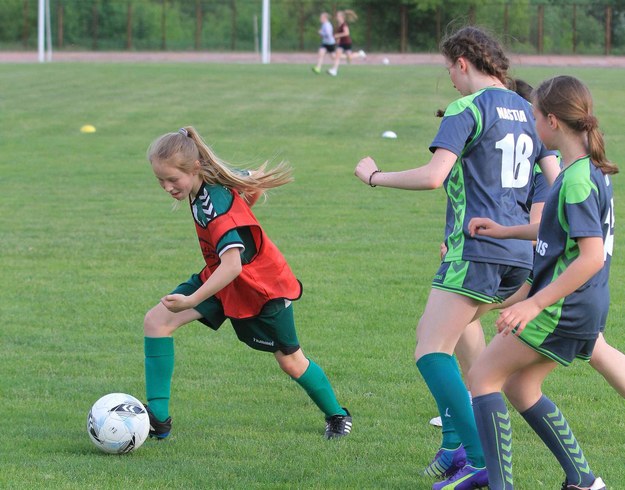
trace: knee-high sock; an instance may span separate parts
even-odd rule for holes
[[[305,372],[297,379],[293,378],[306,392],[313,401],[325,415],[326,417],[330,417],[334,415],[346,415],[346,412],[342,408],[338,402],[332,387],[327,377],[321,367],[309,359],[309,365]]]
[[[595,478],[585,458],[579,445],[563,415],[558,408],[550,399],[543,395],[536,404],[521,414],[530,426],[538,435],[558,460],[565,473],[569,484],[574,484],[583,487],[591,486]]]
[[[450,355],[443,353],[431,353],[423,356],[417,362],[417,366],[436,402],[443,421],[450,418],[456,433],[466,450],[468,463],[476,467],[484,467],[485,463],[472,409],[466,388],[461,376],[456,362]]]
[[[497,392],[473,398],[473,407],[477,428],[479,433],[488,472],[489,487],[498,490],[513,490],[512,465],[512,433],[508,409],[501,393]]]
[[[152,412],[158,420],[165,421],[169,416],[169,403],[171,388],[171,381],[174,369],[174,344],[173,337],[162,337],[158,338],[144,337],[146,393],[148,404]]]

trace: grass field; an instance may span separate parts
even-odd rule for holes
[[[443,191],[415,193],[363,186],[352,174],[358,159],[371,154],[383,169],[405,169],[428,161],[427,147],[438,125],[433,112],[457,97],[442,66],[345,66],[337,79],[313,75],[307,65],[57,64],[43,65],[0,65],[0,155],[2,300],[0,308],[2,356],[0,438],[0,489],[230,488],[430,488],[432,482],[419,474],[438,448],[439,431],[427,424],[436,407],[413,362],[414,327],[428,292],[443,231],[445,198]],[[122,391],[144,398],[142,315],[164,294],[201,267],[202,261],[191,218],[185,207],[172,212],[171,199],[160,189],[144,157],[148,145],[157,135],[193,124],[223,158],[247,166],[286,159],[294,166],[296,182],[274,191],[255,212],[304,285],[304,297],[294,306],[302,349],[325,369],[343,403],[354,414],[354,431],[348,439],[323,441],[323,417],[294,382],[279,370],[273,358],[240,345],[228,323],[217,334],[196,323],[176,333],[176,364],[172,400],[174,431],[166,442],[147,441],[138,451],[122,457],[103,455],[92,446],[84,427],[90,404],[107,392]],[[591,367],[578,363],[551,375],[544,388],[566,415],[593,468],[612,489],[625,488],[623,401]],[[513,74],[535,83],[557,73],[575,74],[591,85],[609,156],[625,169],[623,70],[524,68]],[[518,489],[558,489],[563,477],[555,460],[514,411],[515,481]],[[612,306],[606,339],[625,350],[625,255],[620,248],[619,216],[625,216],[625,193],[620,176],[614,178],[618,233],[612,272]],[[379,138],[388,128],[400,135],[396,141]],[[95,134],[80,134],[83,123],[97,126]],[[492,335],[494,315],[483,322],[488,336]]]

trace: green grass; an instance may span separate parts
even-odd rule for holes
[[[3,287],[0,313],[2,356],[0,438],[0,488],[22,489],[41,488],[430,488],[431,481],[419,475],[439,444],[439,432],[427,424],[436,407],[413,362],[414,327],[428,294],[443,231],[445,199],[443,191],[414,193],[364,187],[352,174],[358,159],[371,154],[383,169],[403,169],[428,162],[428,145],[438,125],[433,113],[457,96],[443,67],[344,67],[337,79],[312,75],[308,66],[263,66],[184,64],[52,64],[44,65],[1,65],[0,126],[0,267]],[[324,368],[343,403],[354,413],[354,433],[347,439],[330,443],[322,440],[323,417],[294,382],[280,372],[272,356],[254,352],[238,342],[228,323],[216,334],[195,323],[176,332],[176,367],[172,405],[175,429],[168,441],[149,441],[136,452],[122,457],[102,455],[91,445],[84,427],[88,407],[103,394],[119,390],[144,398],[142,315],[164,294],[201,267],[202,261],[192,222],[185,207],[172,213],[170,199],[159,187],[145,159],[146,148],[156,136],[188,124],[196,126],[224,159],[250,166],[268,159],[291,161],[297,181],[273,192],[255,212],[305,285],[304,297],[294,307],[303,350]],[[623,400],[589,366],[580,363],[558,370],[546,381],[545,391],[563,409],[593,468],[613,489],[625,482]],[[625,142],[622,129],[623,70],[523,68],[514,73],[533,83],[557,73],[575,73],[591,85],[610,157],[625,168]],[[514,411],[516,487],[555,489],[563,479],[557,463]],[[625,350],[625,287],[621,281],[625,267],[617,233],[612,279],[612,304],[607,339]],[[614,178],[617,216],[625,215],[625,193],[619,176]],[[97,126],[96,134],[81,134],[78,128],[87,123]],[[396,141],[379,138],[387,128],[399,134]],[[487,334],[492,336],[494,315],[484,321]]]

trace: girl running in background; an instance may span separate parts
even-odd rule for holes
[[[430,146],[433,155],[427,165],[401,172],[382,172],[371,157],[363,158],[356,167],[356,176],[369,185],[411,190],[427,190],[445,186],[448,198],[445,244],[448,250],[434,279],[425,309],[417,327],[417,346],[415,352],[417,366],[434,398],[443,421],[443,439],[434,459],[425,472],[448,479],[433,484],[433,490],[468,489],[488,486],[488,478],[483,454],[468,394],[456,363],[452,356],[456,343],[467,325],[517,290],[525,281],[532,266],[532,246],[530,242],[518,240],[503,242],[469,235],[468,224],[471,218],[483,214],[508,225],[528,223],[527,201],[533,164],[556,158],[544,149],[537,135],[530,104],[517,94],[506,88],[509,62],[498,42],[478,27],[465,27],[442,41],[441,48],[452,83],[463,97],[448,106],[437,134]]]
[[[486,459],[490,485],[493,490],[513,489],[511,434],[509,414],[501,390],[505,392],[508,399],[556,457],[565,473],[564,490],[601,490],[606,488],[601,478],[595,477],[559,408],[542,393],[542,382],[560,364],[566,366],[577,358],[589,361],[598,336],[605,326],[609,305],[609,271],[612,253],[614,226],[612,187],[609,176],[618,172],[618,168],[606,159],[603,139],[592,111],[592,98],[586,86],[572,76],[560,76],[543,82],[533,94],[537,131],[547,147],[561,151],[562,169],[547,198],[540,225],[502,226],[490,219],[474,218],[468,227],[473,236],[487,236],[495,239],[508,238],[537,239],[532,285],[527,299],[502,310],[496,323],[499,331],[472,368],[469,376],[473,394],[473,408]]]
[[[353,54],[352,49],[352,41],[350,29],[346,21],[354,22],[359,18],[353,10],[345,10],[336,12],[336,18],[338,26],[337,30],[335,34],[335,38],[338,44],[339,52],[339,59],[343,54],[346,58],[348,63],[351,63]],[[339,63],[335,61],[334,69],[338,72]],[[364,51],[359,51],[359,56],[364,57]]]
[[[144,323],[147,406],[151,425],[150,435],[162,439],[170,434],[172,423],[169,407],[174,361],[173,333],[180,327],[197,320],[216,331],[228,317],[240,341],[253,349],[273,353],[281,369],[296,381],[326,416],[325,437],[329,439],[349,435],[353,421],[348,411],[340,405],[323,370],[302,352],[296,333],[291,302],[301,296],[302,288],[281,253],[265,234],[250,208],[266,190],[292,181],[290,168],[282,164],[264,173],[264,166],[253,172],[237,171],[216,156],[192,126],[158,137],[148,149],[148,158],[161,187],[177,201],[189,201],[206,266],[163,298],[146,314]]]
[[[321,43],[318,52],[317,64],[312,69],[313,72],[317,74],[321,73],[321,69],[326,53],[330,53],[332,57],[335,66],[338,67],[339,59],[336,52],[336,44],[333,27],[330,21],[330,16],[327,12],[323,12],[320,16],[320,21],[321,25],[318,32],[321,38]],[[328,74],[335,76],[338,74],[334,67],[328,70]]]

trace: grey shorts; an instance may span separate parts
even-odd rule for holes
[[[542,328],[534,322],[529,322],[518,337],[518,339],[537,352],[554,361],[564,366],[570,365],[575,359],[579,359],[583,361],[589,361],[597,339],[582,339],[558,336]]]
[[[519,289],[526,280],[531,271],[527,269],[508,265],[494,264],[484,262],[460,261],[443,262],[433,279],[431,287],[467,296],[484,303],[500,303]]]

